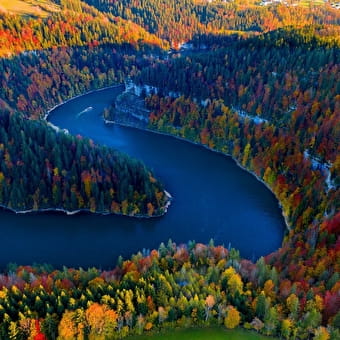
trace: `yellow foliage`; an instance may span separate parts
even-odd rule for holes
[[[182,311],[184,311],[188,304],[188,301],[186,297],[185,296],[181,296],[177,301],[177,307]]]
[[[289,339],[291,331],[293,324],[293,322],[289,319],[286,319],[282,320],[282,325],[281,327],[282,331],[282,335],[287,339]]]
[[[151,322],[147,322],[145,326],[144,327],[145,330],[148,331],[152,329],[153,325]]]
[[[292,294],[286,299],[286,303],[288,308],[291,313],[296,313],[298,309],[299,303],[299,301],[296,295],[295,294]]]
[[[242,294],[243,290],[243,283],[241,278],[239,274],[235,273],[229,278],[227,283],[228,285],[228,287],[233,295],[237,292],[240,294]]]
[[[66,311],[63,315],[58,328],[59,335],[58,339],[63,340],[73,340],[76,338],[77,332],[77,328],[73,320],[74,316],[74,312],[68,311]]]
[[[314,272],[314,275],[319,276],[325,271],[326,267],[326,265],[324,261],[320,260],[321,261],[317,262]]]
[[[104,279],[100,277],[97,277],[95,278],[90,281],[89,281],[88,285],[91,287],[92,285],[92,287],[96,287],[97,288],[102,286],[103,284],[104,286]]]
[[[217,263],[216,267],[221,270],[225,267],[226,261],[226,259],[222,259]]]
[[[326,328],[322,326],[321,326],[315,331],[315,335],[313,339],[314,340],[328,340],[330,339],[330,335]]]
[[[20,290],[15,286],[17,285],[13,285],[11,288],[11,289],[14,295],[15,294],[19,294],[20,292]]]
[[[113,305],[115,302],[114,298],[113,298],[109,295],[103,295],[101,299],[101,303],[107,305]]]
[[[133,300],[133,294],[132,290],[127,290],[125,293],[125,304],[128,311],[134,312],[135,310],[132,300]]]
[[[128,201],[126,200],[124,200],[121,205],[122,213],[126,215],[128,211]]]
[[[105,313],[105,312],[107,308],[106,306],[103,306],[97,303],[94,303],[90,306],[89,306],[85,313],[87,322],[91,329],[91,332],[95,334],[99,334],[102,332],[104,325],[105,319],[104,321]]]
[[[274,291],[273,291],[275,286],[272,280],[267,280],[264,285],[264,291],[265,295],[269,297],[273,297],[274,295]]]
[[[235,270],[233,267],[230,267],[224,271],[223,275],[226,276],[227,280],[228,279],[237,272]]]
[[[231,306],[229,306],[227,312],[227,314],[224,321],[225,326],[229,329],[232,329],[238,326],[240,322],[240,314],[237,309]]]
[[[0,299],[5,299],[7,295],[7,292],[3,290],[1,290],[0,293]]]
[[[244,151],[243,155],[242,164],[244,166],[246,166],[248,158],[249,158],[249,156],[251,148],[250,144],[248,143],[245,148]]]
[[[35,326],[35,322],[32,322],[32,319],[31,322],[29,324],[29,334],[27,340],[34,340],[37,334],[38,334]]]
[[[124,305],[121,299],[118,298],[117,301],[117,305],[116,309],[119,314],[123,309],[124,307]]]
[[[315,305],[318,311],[322,311],[324,307],[323,298],[321,296],[317,295],[315,297]]]

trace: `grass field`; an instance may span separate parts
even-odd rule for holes
[[[301,0],[300,3],[301,6],[309,7],[310,5],[319,6],[324,4],[326,2],[323,0]]]
[[[59,11],[59,7],[55,4],[48,0],[0,0],[0,10],[7,12],[18,14],[26,16],[45,17],[52,12]]]
[[[223,328],[194,328],[190,329],[168,331],[163,333],[153,334],[148,334],[139,336],[129,337],[125,339],[129,340],[268,340],[275,339],[260,335],[254,332],[241,329],[233,330],[227,330]]]

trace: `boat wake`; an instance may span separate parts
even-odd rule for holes
[[[90,107],[88,107],[82,111],[77,114],[77,118],[81,117],[82,115],[94,109],[93,108],[91,105]]]

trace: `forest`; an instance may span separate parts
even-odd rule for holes
[[[257,38],[229,43],[228,49],[221,48],[211,53],[201,53],[165,61],[149,68],[144,68],[136,80],[137,84],[147,83],[161,89],[158,94],[147,98],[147,103],[152,112],[150,116],[151,127],[202,143],[232,155],[244,166],[250,169],[271,186],[279,198],[289,222],[297,229],[323,217],[324,213],[328,214],[338,209],[339,195],[339,110],[339,47],[327,48],[316,46],[310,41],[304,47],[298,38],[294,46],[293,40],[288,47],[275,45],[275,39],[281,40],[284,32],[261,40]],[[165,93],[173,92],[182,95],[177,98],[161,95]]]
[[[266,335],[279,336],[284,339],[309,339],[338,339],[340,318],[337,306],[339,283],[339,272],[335,272],[320,288],[308,283],[309,279],[296,281],[286,278],[262,257],[255,263],[240,258],[238,251],[213,244],[205,245],[191,241],[187,244],[178,246],[170,240],[167,244],[161,244],[157,250],[136,254],[126,260],[119,258],[116,267],[108,271],[103,271],[93,268],[87,270],[73,269],[54,270],[49,266],[8,266],[8,275],[0,275],[0,316],[3,321],[0,325],[0,339],[120,339],[129,335],[151,332],[155,329],[168,329],[194,326],[223,325],[230,330],[242,324],[245,329],[251,329]],[[323,223],[322,228],[327,231],[335,227],[335,221]],[[289,271],[293,273],[295,269],[291,267]]]
[[[138,253],[125,260],[119,258],[116,266],[109,269],[55,269],[48,265],[25,266],[12,264],[0,276],[0,339],[111,339],[176,327],[222,325],[230,329],[240,326],[268,335],[289,339],[339,339],[340,319],[340,72],[339,11],[327,3],[313,6],[274,4],[263,6],[255,1],[233,1],[154,0],[148,1],[61,0],[52,2],[61,9],[41,19],[0,11],[0,205],[15,210],[61,209],[149,216],[162,215],[167,199],[162,185],[142,163],[81,137],[53,131],[43,119],[48,109],[74,96],[96,89],[130,80],[138,86],[150,85],[158,90],[150,94],[142,93],[150,113],[148,128],[190,140],[229,155],[269,186],[279,200],[289,229],[279,250],[259,259],[256,263],[241,258],[237,250],[191,241],[181,246],[171,241],[155,250]],[[175,51],[190,39],[193,47],[191,52]]]
[[[142,0],[138,1],[128,0],[115,1],[105,0],[85,0],[90,4],[95,6],[101,10],[134,22],[160,38],[169,41],[172,47],[177,48],[182,44],[198,34],[211,34],[223,36],[235,32],[242,32],[248,34],[253,34],[275,30],[282,27],[304,27],[312,24],[328,26],[338,30],[339,20],[338,11],[326,3],[324,6],[289,6],[279,3],[269,6],[258,6],[259,1],[250,0],[246,1],[239,0],[231,1],[214,0],[216,1],[192,0]]]
[[[80,1],[61,1],[61,10],[44,19],[27,18],[9,13],[0,13],[0,57],[9,57],[14,54],[26,51],[33,51],[58,47],[85,46],[90,48],[99,44],[127,44],[132,45],[138,48],[143,45],[147,45],[162,48],[167,48],[168,43],[159,39],[154,35],[149,33],[141,27],[123,19],[115,17],[109,14],[104,15],[93,7],[87,5]]]
[[[141,162],[131,159],[124,155],[104,147],[98,147],[90,140],[85,139],[80,136],[74,137],[64,133],[56,133],[50,128],[40,122],[25,120],[17,114],[1,112],[0,117],[0,146],[2,162],[0,168],[0,204],[15,211],[40,210],[52,208],[65,210],[71,212],[79,210],[88,210],[92,212],[107,213],[119,213],[135,216],[146,216],[161,215],[164,211],[164,205],[167,200],[161,184],[154,179],[152,175]]]
[[[167,201],[162,186],[142,164],[114,151],[95,146],[93,142],[55,132],[44,124],[32,121],[32,119],[42,118],[48,109],[65,100],[90,90],[122,82],[126,73],[133,72],[133,68],[137,66],[136,58],[140,58],[143,65],[143,55],[145,48],[151,51],[161,48],[148,40],[147,45],[137,31],[130,28],[126,28],[135,38],[129,38],[123,27],[112,23],[112,30],[105,27],[104,37],[112,37],[109,41],[103,40],[100,47],[92,34],[100,34],[98,24],[105,18],[94,9],[82,3],[78,13],[65,11],[42,22],[6,14],[0,22],[0,34],[4,32],[3,38],[6,44],[0,44],[12,52],[0,61],[1,78],[0,103],[2,112],[1,145],[1,185],[0,204],[15,211],[47,210],[51,208],[72,212],[80,210],[103,213],[112,213],[137,216],[155,216],[162,215]],[[80,26],[78,30],[69,35],[62,25],[75,29],[75,24]],[[85,23],[90,26],[92,19],[98,23],[88,27],[80,21],[82,15]],[[86,53],[89,48],[97,48],[96,54]],[[55,31],[49,28],[56,24]],[[2,54],[6,56],[6,51],[2,48]],[[66,47],[75,45],[73,49]]]
[[[203,52],[163,61],[155,66],[143,69],[141,74],[135,78],[138,85],[145,83],[159,89],[156,94],[146,97],[146,103],[151,111],[149,128],[185,138],[231,155],[243,166],[250,170],[271,187],[281,203],[283,211],[291,228],[280,249],[267,257],[267,263],[273,264],[283,278],[308,286],[312,282],[314,289],[325,289],[325,285],[338,271],[340,225],[339,220],[340,197],[339,182],[340,129],[339,94],[340,89],[339,56],[339,46],[331,38],[326,41],[319,40],[317,35],[312,40],[314,29],[295,30],[289,29],[285,38],[286,29],[266,34],[260,38],[217,40],[215,45],[221,47],[211,52]],[[324,223],[328,218],[332,227],[323,229]],[[333,306],[339,311],[338,296]]]

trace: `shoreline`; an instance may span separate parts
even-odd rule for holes
[[[48,123],[47,119],[48,117],[51,113],[53,111],[57,108],[71,101],[86,95],[97,92],[115,88],[122,86],[124,86],[124,84],[116,84],[108,86],[102,88],[91,90],[88,91],[82,94],[80,94],[65,100],[54,106],[46,111],[45,115],[41,118],[44,120]]]
[[[247,172],[256,178],[260,182],[274,195],[278,202],[278,205],[281,211],[281,214],[284,220],[286,228],[288,231],[292,230],[287,217],[284,213],[282,209],[282,205],[280,201],[269,185],[265,182],[257,175],[253,172],[244,167],[230,154],[225,153],[221,151],[211,148],[206,145],[186,139],[183,137],[178,136],[168,133],[150,129],[148,128],[143,128],[129,124],[120,123],[102,118],[105,124],[114,124],[126,127],[138,129],[144,131],[150,132],[175,138],[179,140],[191,143],[191,144],[203,147],[208,150],[231,158],[239,168]],[[43,118],[47,123],[47,124],[51,124],[52,128],[56,128],[60,131],[61,129],[49,122],[47,119],[51,112],[60,106],[65,104],[74,99],[93,93],[106,90],[112,88],[116,88],[125,85],[123,84],[117,84],[109,86],[103,88],[89,91],[83,94],[80,94],[56,105],[52,108],[47,111]],[[170,195],[169,199],[165,206],[165,212],[162,216],[166,213],[168,209],[171,204],[172,196],[164,190],[168,194]],[[122,215],[125,216],[130,216],[128,215]],[[148,218],[148,216],[145,217]]]
[[[132,215],[120,213],[92,211],[89,209],[79,209],[71,211],[61,208],[51,208],[37,209],[17,210],[4,205],[0,203],[0,208],[18,214],[40,213],[51,212],[60,212],[70,216],[82,213],[89,213],[103,216],[112,215],[131,217],[141,219],[158,218],[164,216],[167,212],[171,204],[173,198],[170,193],[165,190],[164,191],[166,198],[164,206],[162,208],[163,212],[152,216],[141,214]],[[61,132],[69,134],[68,129],[62,129],[47,120],[50,114],[57,108],[73,100],[89,94],[97,92],[120,87],[124,87],[124,84],[117,84],[98,89],[87,91],[87,92],[68,99],[62,102],[47,110],[46,114],[40,119],[46,121],[47,125],[57,132]]]
[[[164,216],[167,212],[173,198],[165,189],[164,191],[167,198],[166,202],[163,208],[163,212],[159,214],[150,216],[142,214],[131,215],[127,214],[119,213],[106,212],[92,211],[89,209],[79,209],[70,211],[62,208],[50,208],[38,209],[16,210],[7,206],[0,204],[0,209],[1,209],[20,215],[36,213],[40,214],[41,213],[55,212],[59,213],[63,213],[69,216],[75,215],[83,213],[89,214],[93,214],[101,216],[107,216],[111,215],[114,216],[131,217],[139,219],[145,219],[158,218]]]
[[[120,126],[137,129],[143,131],[145,131],[170,137],[183,141],[190,143],[197,146],[202,147],[208,150],[222,155],[231,158],[239,168],[247,172],[256,178],[260,182],[273,194],[278,202],[278,205],[281,211],[281,214],[284,220],[287,230],[290,231],[292,230],[287,217],[284,213],[282,209],[282,205],[280,201],[269,185],[253,172],[248,169],[244,167],[230,154],[225,153],[221,151],[211,148],[206,145],[186,139],[186,138],[174,135],[173,134],[147,128],[144,128],[125,123],[117,122],[105,119],[103,119],[105,124],[114,124]]]

